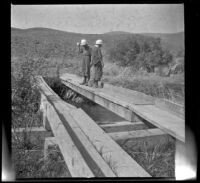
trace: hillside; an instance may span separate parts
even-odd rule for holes
[[[98,39],[102,39],[104,42],[105,49],[108,48],[118,40],[124,39],[128,36],[139,36],[137,35],[144,37],[157,37],[161,38],[162,44],[164,47],[170,50],[175,51],[179,50],[183,48],[184,48],[184,34],[183,32],[171,34],[167,34],[161,33],[163,34],[153,33],[148,33],[136,34],[127,32],[119,31],[108,32],[103,34],[85,34],[69,32],[62,31],[53,29],[36,27],[38,28],[21,29],[15,28],[11,28],[11,36],[12,38],[20,36],[20,37],[37,40],[44,40],[49,42],[54,41],[65,41],[69,42],[74,45],[79,41],[84,38],[88,40],[89,44],[94,44],[95,40]]]
[[[159,37],[163,41],[163,45],[167,48],[171,50],[176,49],[174,50],[178,50],[181,49],[185,47],[184,44],[184,32],[181,32],[177,33],[170,34],[158,33],[145,33],[142,35],[154,37]]]

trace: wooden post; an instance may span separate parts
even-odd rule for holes
[[[48,150],[49,146],[57,146],[58,145],[55,137],[47,137],[49,138],[45,138],[44,147],[44,156],[45,160],[48,154]]]
[[[43,120],[42,118],[44,128],[48,131],[51,131],[51,128],[47,119],[47,114],[46,116],[47,112],[47,103],[46,105],[47,102],[45,97],[44,94],[41,94],[41,100],[40,109],[42,113],[42,116]]]

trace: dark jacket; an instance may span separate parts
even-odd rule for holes
[[[95,65],[99,63],[100,62],[102,62],[102,56],[101,49],[98,47],[94,46],[92,50],[92,60],[91,65]]]
[[[98,81],[101,80],[103,74],[102,59],[103,59],[102,56],[101,49],[98,47],[94,46],[92,50],[91,67],[92,65],[91,72],[91,79],[94,80]]]

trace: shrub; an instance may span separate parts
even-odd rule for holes
[[[172,62],[173,58],[172,54],[167,50],[164,50],[161,45],[161,41],[160,39],[152,38],[144,38],[131,36],[123,40],[118,41],[113,47],[108,50],[109,58],[111,61],[121,66],[131,66],[136,70],[137,70],[142,67],[146,69],[149,72],[154,72],[154,67],[163,64],[168,64]]]

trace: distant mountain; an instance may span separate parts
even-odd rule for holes
[[[184,42],[184,32],[180,32],[176,33],[143,33],[142,35],[148,36],[161,38],[162,41],[164,46],[167,48],[169,48],[171,50],[175,49],[175,50],[184,48],[185,47]]]
[[[131,34],[133,33],[122,31],[114,31],[110,32],[104,33],[105,36],[105,34],[108,35],[113,35],[126,34]]]
[[[117,31],[109,32],[102,34],[85,34],[70,32],[62,31],[54,29],[38,27],[26,29],[22,29],[16,28],[11,27],[11,36],[19,36],[31,38],[41,40],[55,40],[68,41],[73,44],[74,44],[84,38],[88,40],[89,44],[94,44],[95,40],[97,39],[101,39],[105,42],[105,47],[110,47],[113,43],[114,45],[114,40],[118,40],[126,38],[126,36],[135,35],[155,37],[161,38],[162,44],[165,47],[170,50],[174,50],[176,51],[181,49],[184,48],[184,32],[174,33],[170,34],[160,33],[144,33],[138,34],[127,32],[121,31]]]

